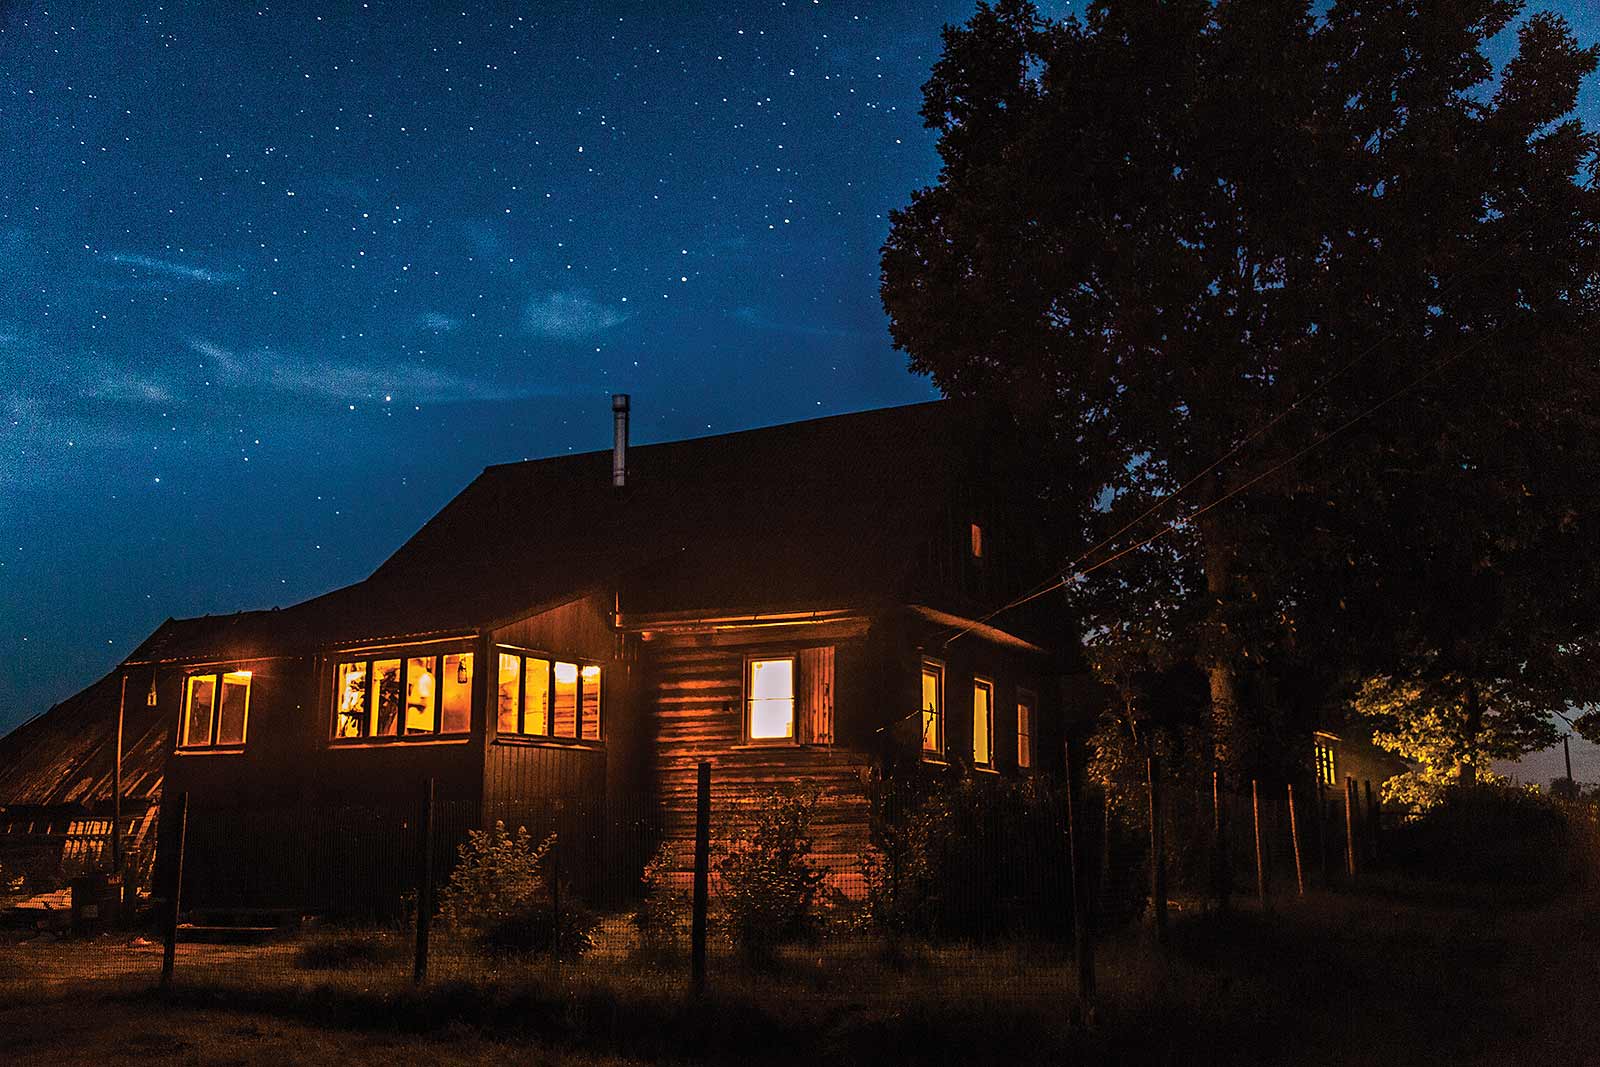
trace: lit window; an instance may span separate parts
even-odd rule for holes
[[[747,681],[747,732],[750,740],[777,740],[793,738],[795,705],[795,659],[785,658],[749,660]]]
[[[983,528],[978,523],[970,523],[970,553],[973,558],[980,559],[984,556]]]
[[[1331,739],[1318,735],[1315,740],[1315,755],[1317,779],[1323,786],[1334,786],[1338,784],[1335,754]]]
[[[180,748],[219,747],[241,747],[245,742],[248,717],[251,671],[233,671],[190,676],[186,683],[182,732],[180,736]]]
[[[466,733],[470,730],[473,657],[469,652],[445,655],[415,654],[399,658],[348,660],[336,664],[334,734],[335,739],[385,739]]]
[[[944,703],[944,676],[942,665],[925,662],[921,670],[921,723],[922,749],[925,753],[941,754],[944,749],[943,709]]]
[[[1037,697],[1027,690],[1019,690],[1017,709],[1017,763],[1019,768],[1030,768],[1032,764],[1034,720]]]
[[[992,740],[993,736],[993,683],[978,678],[974,682],[973,709],[973,759],[975,765],[986,767],[993,766]]]
[[[586,665],[508,652],[500,652],[500,697],[498,723],[500,735],[592,740],[602,740],[601,705],[601,668],[596,665]]]

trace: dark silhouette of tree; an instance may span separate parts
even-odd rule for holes
[[[1000,0],[944,34],[944,50],[924,88],[924,121],[939,132],[940,179],[895,213],[882,257],[882,294],[896,345],[946,393],[1006,406],[1053,458],[1054,500],[1092,546],[1154,507],[1155,513],[1071,566],[1083,575],[1068,585],[1095,660],[1115,675],[1189,660],[1209,675],[1211,737],[1218,763],[1234,773],[1262,766],[1278,735],[1343,684],[1381,676],[1438,689],[1454,686],[1459,706],[1522,685],[1516,707],[1555,708],[1594,693],[1592,609],[1562,581],[1595,577],[1595,492],[1581,483],[1597,454],[1596,307],[1600,202],[1593,187],[1597,139],[1571,116],[1580,82],[1597,64],[1560,17],[1538,12],[1519,24],[1516,57],[1497,74],[1483,46],[1520,16],[1516,0],[1338,1],[1321,14],[1290,0],[1099,0],[1081,18],[1047,21],[1023,0]],[[1124,552],[1180,516],[1167,535]]]

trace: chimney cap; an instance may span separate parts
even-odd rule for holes
[[[612,395],[612,406],[614,411],[627,411],[629,408],[629,395],[625,393],[616,393]]]

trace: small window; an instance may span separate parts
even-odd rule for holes
[[[975,559],[982,559],[984,555],[984,539],[982,526],[975,522],[970,524],[970,554]]]
[[[1019,768],[1027,769],[1032,767],[1033,753],[1033,733],[1037,698],[1032,692],[1019,689],[1017,707],[1017,764]]]
[[[746,728],[750,740],[784,740],[794,738],[795,698],[795,658],[753,659],[747,662],[747,705]]]
[[[944,674],[942,665],[924,661],[921,672],[921,748],[925,754],[940,755],[944,750]]]
[[[1338,782],[1335,754],[1331,739],[1318,735],[1315,740],[1315,755],[1317,779],[1323,786],[1336,786]]]
[[[987,680],[975,678],[973,693],[973,760],[975,765],[983,767],[993,767],[993,684]]]
[[[393,739],[467,733],[471,728],[473,654],[412,654],[387,658],[346,660],[335,664],[334,739]]]
[[[245,743],[248,719],[251,676],[250,671],[232,671],[190,676],[186,681],[183,721],[180,743],[181,748],[240,747]]]
[[[502,651],[500,655],[498,734],[505,736],[524,736],[597,741],[603,739],[601,716],[602,668],[597,665],[553,660],[543,657]]]

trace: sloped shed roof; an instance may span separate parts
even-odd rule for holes
[[[114,772],[114,751],[120,679],[116,671],[0,738],[0,807],[77,805],[87,807],[110,802]],[[159,708],[147,707],[144,692],[135,692],[131,680],[124,720],[123,786],[125,800],[159,800],[170,721]]]

